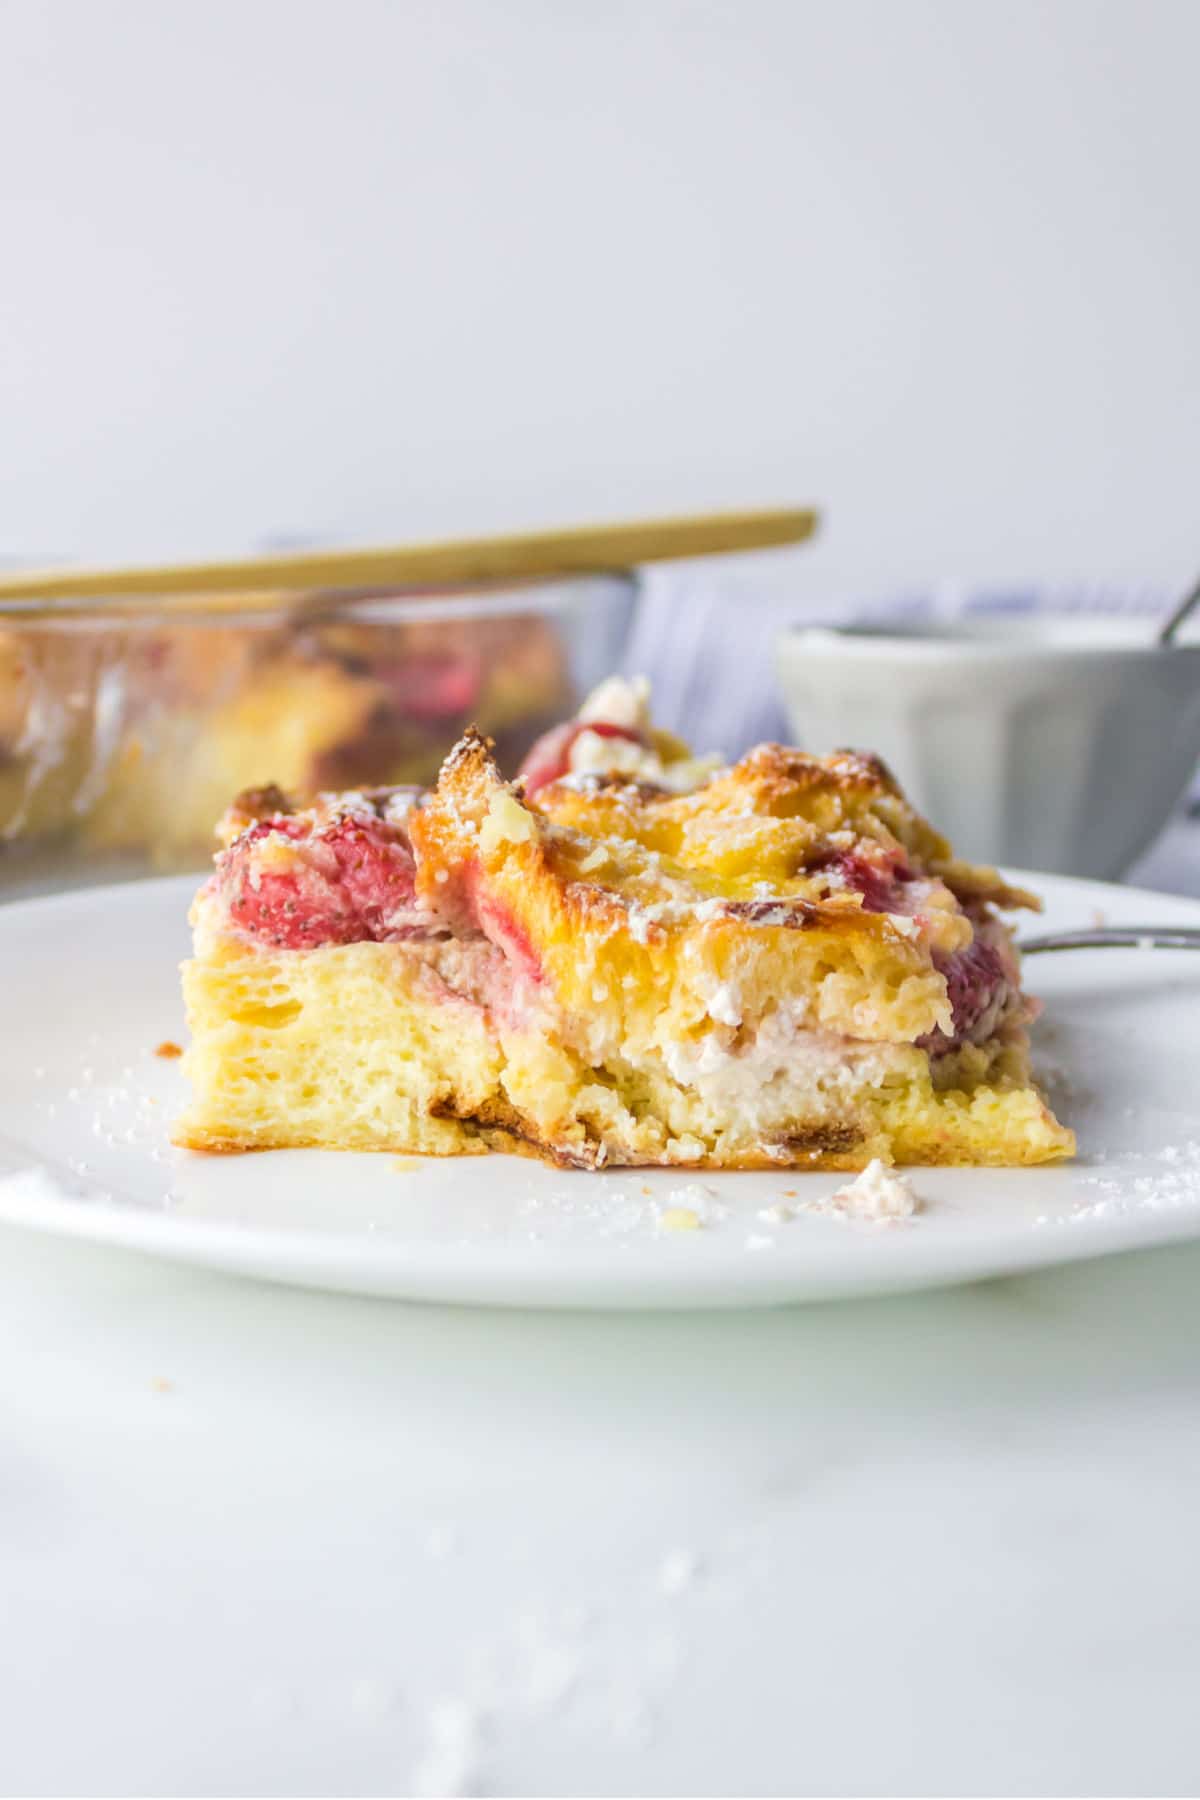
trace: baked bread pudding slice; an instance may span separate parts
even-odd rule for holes
[[[1026,1027],[1035,1007],[1022,993],[1016,955],[998,909],[1038,905],[990,869],[967,866],[908,804],[879,760],[853,751],[820,758],[765,744],[726,768],[651,728],[638,688],[613,682],[533,749],[517,782],[503,781],[484,738],[468,731],[447,759],[436,787],[325,794],[298,805],[274,788],[242,795],[224,821],[215,870],[194,904],[195,954],[184,970],[194,1099],[176,1141],[209,1152],[301,1145],[443,1154],[523,1149],[579,1169],[623,1165],[856,1170],[871,1162],[1017,1165],[1064,1158],[1075,1145],[1031,1084]]]

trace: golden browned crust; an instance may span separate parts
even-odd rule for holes
[[[211,1131],[192,1117],[180,1122],[172,1131],[171,1142],[176,1146],[198,1154],[215,1156],[240,1155],[280,1149],[348,1148],[382,1154],[416,1154],[434,1157],[451,1157],[471,1152],[470,1147],[462,1144],[450,1147],[414,1143],[407,1133],[400,1132],[395,1139],[363,1143],[356,1141],[339,1144],[324,1133],[298,1133],[282,1125],[274,1135]],[[482,1133],[476,1148],[480,1154],[486,1146]]]
[[[728,821],[727,783],[641,810],[633,799],[590,832],[555,821],[557,802],[525,812],[529,830],[488,840],[487,821],[506,790],[481,738],[468,734],[447,761],[437,790],[409,824],[418,859],[417,893],[441,913],[469,919],[481,897],[533,949],[564,1014],[596,1015],[599,991],[625,995],[621,1009],[636,1049],[654,1042],[664,1021],[681,1039],[707,1028],[711,988],[729,978],[760,983],[763,1006],[823,996],[814,1023],[858,1037],[909,1040],[949,1024],[945,983],[906,920],[867,910],[849,893],[818,899],[819,885],[802,874],[779,879],[769,899],[754,899],[756,883],[741,871],[725,873],[718,844]],[[630,817],[641,811],[678,820],[681,810],[700,829],[672,855],[654,826]],[[798,789],[781,785],[785,758],[772,749],[771,793],[791,801]],[[782,826],[789,844],[775,851],[795,863],[796,841],[787,816],[766,815],[767,830]],[[882,777],[864,765],[855,769],[855,792],[882,791]],[[946,912],[952,942],[970,941],[970,926]],[[767,756],[752,752],[748,781],[759,780]],[[743,796],[738,811],[740,832],[753,828]],[[707,865],[700,862],[702,841],[718,840]],[[819,782],[804,768],[804,791],[819,792]]]
[[[253,824],[269,818],[293,814],[297,809],[297,802],[273,782],[262,786],[246,788],[235,795],[217,830],[222,842],[227,845]]]
[[[815,861],[843,842],[911,860],[961,900],[1009,907],[1039,907],[1036,897],[1007,883],[995,870],[957,860],[948,843],[908,803],[880,758],[849,750],[818,758],[779,744],[763,744],[695,791],[682,794],[614,777],[552,783],[531,804],[554,822],[599,838],[612,836],[716,877],[730,893],[767,881],[777,891],[798,895],[813,884],[809,875]]]

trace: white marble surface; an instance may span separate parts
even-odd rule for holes
[[[179,1794],[1189,1793],[1195,1791],[1196,1493],[1200,1483],[1200,1244],[907,1299],[719,1316],[512,1315],[354,1300],[263,1287],[5,1230],[0,1243],[0,1791]],[[1140,875],[1194,891],[1193,828],[1178,826]]]
[[[0,1601],[4,1693],[0,1783],[5,1792],[305,1793],[1182,1793],[1195,1791],[1195,1509],[1200,1473],[1200,1245],[918,1298],[749,1315],[636,1317],[503,1315],[350,1300],[269,1289],[6,1232],[0,1269]]]

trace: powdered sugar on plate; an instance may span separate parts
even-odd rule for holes
[[[1104,1174],[1083,1175],[1080,1184],[1094,1193],[1096,1197],[1077,1204],[1071,1211],[1058,1215],[1040,1215],[1034,1222],[1040,1226],[1099,1222],[1200,1209],[1200,1141],[1190,1140],[1180,1144],[1169,1144],[1156,1151],[1127,1153],[1103,1161]]]

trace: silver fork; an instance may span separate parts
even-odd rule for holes
[[[1023,956],[1059,950],[1113,947],[1148,949],[1200,949],[1200,927],[1121,926],[1084,928],[1072,931],[1054,932],[1018,941],[1017,947]]]

